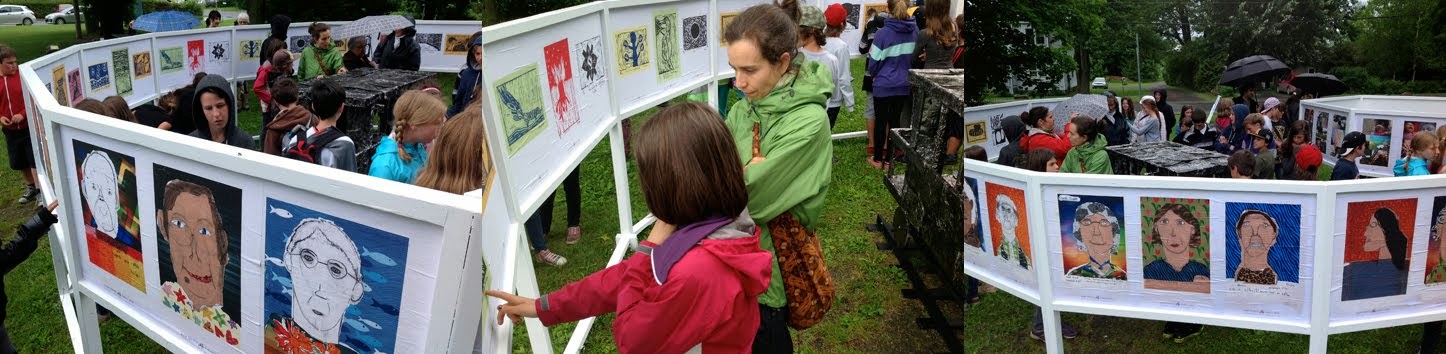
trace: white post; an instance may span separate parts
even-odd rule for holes
[[[513,241],[508,241],[516,244],[514,249],[515,259],[515,278],[514,283],[517,288],[517,295],[530,298],[540,298],[540,292],[532,259],[527,247],[525,231],[520,229],[521,224],[517,221],[511,226],[515,231]],[[532,352],[542,354],[551,354],[553,350],[549,331],[537,318],[529,318],[524,320],[527,326]]]
[[[1327,186],[1324,191],[1316,194],[1315,219],[1315,239],[1313,259],[1313,285],[1311,289],[1309,343],[1310,354],[1325,354],[1328,340],[1332,296],[1333,274],[1337,266],[1333,265],[1335,250],[1336,193],[1335,188]]]
[[[1031,249],[1038,293],[1038,310],[1043,312],[1044,339],[1047,353],[1052,354],[1058,354],[1063,353],[1061,326],[1062,322],[1058,312],[1054,310],[1050,265],[1048,247],[1042,246],[1049,244],[1046,236],[1045,207],[1033,207],[1028,209],[1029,236],[1032,245],[1038,245]],[[1046,205],[1041,185],[1036,179],[1031,177],[1027,181],[1025,198],[1026,204],[1041,206]]]

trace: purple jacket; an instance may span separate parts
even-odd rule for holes
[[[892,97],[909,95],[908,72],[911,66],[918,31],[913,19],[895,19],[891,18],[885,20],[885,26],[876,33],[868,55],[867,71],[873,78],[873,92],[875,97]]]

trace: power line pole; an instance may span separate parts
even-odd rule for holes
[[[1136,54],[1137,75],[1136,79],[1137,83],[1137,90],[1141,93],[1143,92],[1142,85],[1142,79],[1140,59],[1140,52],[1138,30],[1135,34]]]

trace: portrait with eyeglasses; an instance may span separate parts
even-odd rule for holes
[[[1059,204],[1063,262],[1066,275],[1083,277],[1122,280],[1127,279],[1124,256],[1120,252],[1124,228],[1122,224],[1123,197],[1082,196],[1069,196],[1061,195]]]
[[[395,352],[402,308],[402,293],[406,286],[407,254],[411,239],[350,220],[267,197],[265,252],[267,259],[264,275],[265,345],[268,352],[317,349],[324,352],[334,347],[344,352]],[[366,218],[373,222],[379,219]]]
[[[209,333],[225,340],[229,331],[232,337],[240,335],[240,258],[241,192],[238,188],[200,177],[164,165],[154,164],[153,169],[156,203],[157,258],[161,283],[164,291],[163,304],[190,320],[200,317],[211,317],[216,320],[197,322],[200,326],[220,329]],[[208,309],[226,316],[197,316]]]
[[[1022,190],[991,183],[987,183],[987,191],[992,197],[988,199],[992,217],[991,222],[992,235],[991,239],[993,243],[995,256],[1025,269],[1029,269],[1031,262],[1030,256],[1029,233],[1024,205],[1020,203],[1024,199]]]

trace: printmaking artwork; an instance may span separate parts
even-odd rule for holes
[[[110,77],[109,63],[102,62],[91,65],[88,68],[89,87],[92,93],[109,88],[111,84]]]
[[[1434,200],[1431,217],[1428,221],[1430,228],[1430,238],[1428,244],[1428,256],[1426,268],[1425,284],[1436,286],[1446,283],[1446,262],[1442,262],[1446,257],[1446,242],[1442,242],[1442,237],[1446,232],[1446,196],[1437,196]]]
[[[450,33],[445,35],[445,50],[443,51],[444,55],[452,55],[459,56],[466,55],[469,44],[470,34],[456,34]]]
[[[846,19],[846,25],[855,29],[860,29],[860,15],[862,8],[860,4],[852,3],[843,3],[842,5],[847,14]]]
[[[547,74],[549,101],[552,105],[551,110],[557,121],[557,130],[559,137],[565,134],[580,121],[580,114],[577,99],[577,91],[573,77],[569,42],[565,38],[543,48]]]
[[[78,103],[85,98],[84,93],[84,83],[81,78],[80,67],[67,72],[67,80],[69,83],[69,99],[72,106]]]
[[[656,43],[654,48],[657,55],[657,65],[658,83],[664,83],[680,77],[682,71],[681,64],[681,55],[679,45],[679,23],[676,9],[653,11],[653,19],[655,38]]]
[[[60,64],[52,69],[52,79],[53,85],[50,87],[53,95],[60,105],[65,106],[70,106],[70,102],[68,92],[68,88],[65,68],[64,64]]]
[[[205,44],[203,40],[193,40],[187,42],[186,61],[187,65],[188,75],[193,76],[205,70],[203,59],[207,56]]]
[[[136,80],[148,78],[152,75],[153,67],[152,56],[150,51],[143,51],[132,55],[132,68]]]
[[[576,79],[580,92],[587,94],[593,94],[604,88],[607,78],[607,72],[601,57],[603,48],[600,35],[574,43],[571,53],[575,67]]]
[[[650,65],[650,59],[648,39],[648,26],[640,26],[615,32],[614,35],[615,47],[617,51],[618,72],[620,77],[626,77],[645,69]]]
[[[442,52],[443,46],[443,35],[440,33],[418,33],[415,40],[419,47],[423,53]],[[464,49],[462,54],[466,54]]]
[[[129,95],[132,91],[132,86],[130,62],[130,57],[128,48],[120,48],[112,51],[112,63],[116,94],[122,96]]]
[[[264,343],[267,352],[292,353],[388,353],[395,352],[410,239],[353,221],[272,198],[266,198],[265,252]],[[425,312],[430,309],[408,309]]]
[[[682,23],[683,39],[683,49],[690,51],[696,49],[705,47],[707,45],[708,29],[708,24],[705,16],[699,16],[684,18]]]
[[[1297,205],[1231,202],[1226,204],[1226,277],[1242,284],[1276,285],[1282,282],[1298,284],[1299,280],[1301,206]]]
[[[210,43],[208,61],[213,64],[218,65],[227,65],[230,61],[230,52],[229,43],[225,42]]]
[[[287,41],[289,50],[293,53],[298,54],[302,52],[306,47],[310,46],[312,41],[310,35],[303,34],[305,35],[290,36]]]
[[[1418,199],[1395,199],[1348,203],[1346,213],[1346,233],[1341,291],[1341,301],[1350,301],[1406,294],[1406,278],[1409,273],[1412,240],[1414,233]]]
[[[238,47],[242,59],[251,60],[258,60],[262,54],[262,50],[261,46],[264,40],[260,39],[249,39],[240,41]]]
[[[503,107],[500,107],[504,132],[507,141],[509,156],[514,154],[539,134],[548,123],[544,113],[544,99],[537,64],[532,64],[523,67],[497,81],[494,91]]]
[[[719,22],[720,24],[720,46],[727,46],[727,41],[723,39],[722,33],[726,33],[729,26],[733,21],[739,14],[739,12],[726,12],[720,14]]]
[[[1059,215],[1062,245],[1062,257],[1066,276],[1120,280],[1126,280],[1126,258],[1124,236],[1124,206],[1122,197],[1077,195],[1059,195]]]
[[[163,74],[167,74],[179,71],[185,67],[184,60],[185,60],[183,50],[181,47],[173,47],[169,48],[163,48],[160,52],[160,72]]]
[[[994,247],[993,254],[1011,264],[1015,264],[1024,269],[1029,269],[1032,263],[1029,236],[1029,226],[1026,218],[1027,212],[1023,190],[992,183],[986,183],[987,201],[992,217],[990,221],[990,227],[992,232],[991,243]]]

